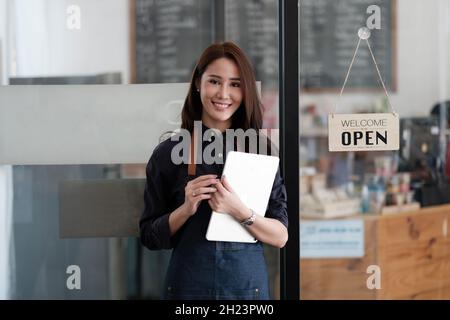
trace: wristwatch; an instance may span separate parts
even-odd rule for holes
[[[251,209],[250,209],[252,214],[251,215],[250,217],[245,219],[240,222],[241,224],[241,225],[245,226],[249,226],[253,224],[256,218],[256,216],[255,212]]]

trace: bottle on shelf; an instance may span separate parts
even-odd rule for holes
[[[369,213],[370,201],[369,188],[365,183],[362,188],[361,195],[361,212],[364,214]]]

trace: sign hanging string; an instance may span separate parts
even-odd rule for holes
[[[332,116],[336,113],[337,108],[339,104],[350,74],[353,65],[359,48],[361,43],[361,40],[365,40],[369,49],[371,56],[377,71],[378,76],[381,82],[390,108],[393,114],[397,114],[396,113],[391,103],[389,95],[384,82],[381,75],[379,68],[372,50],[368,39],[370,36],[370,30],[365,27],[359,29],[358,33],[359,39],[355,50],[349,67],[342,87],[339,95],[338,102],[335,106]]]

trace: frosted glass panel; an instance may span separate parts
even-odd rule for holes
[[[110,85],[54,85],[8,86],[0,87],[0,164],[26,165],[35,164],[81,164],[146,163],[152,150],[158,143],[159,138],[165,131],[179,129],[181,119],[180,115],[183,102],[188,89],[188,84],[184,83],[170,84]]]

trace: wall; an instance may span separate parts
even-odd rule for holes
[[[16,76],[47,76],[86,75],[118,71],[122,72],[123,81],[127,84],[129,77],[129,21],[128,17],[129,9],[127,0],[33,0],[14,1],[15,9],[14,19],[16,32],[17,66]],[[81,30],[68,30],[67,25],[68,14],[66,10],[69,5],[78,5],[81,10]]]
[[[18,64],[17,75],[23,76],[91,74],[112,71],[122,71],[125,83],[129,78],[129,46],[128,1],[88,0],[71,1],[67,0],[22,0],[15,2],[16,12],[20,12],[16,25],[20,36],[17,40]],[[445,0],[398,0],[397,19],[397,91],[391,94],[393,106],[403,116],[425,116],[436,101],[450,99],[450,65],[447,61],[447,57],[450,52],[450,29],[447,17],[450,16],[450,2]],[[371,106],[381,94],[367,93],[362,94],[345,93],[339,111],[344,112]],[[337,94],[301,94],[301,105],[315,103],[326,110],[332,110],[337,99]],[[66,7],[71,4],[77,4],[81,7],[82,27],[80,31],[69,31],[66,27]],[[0,39],[6,27],[5,19],[0,20]],[[6,8],[6,0],[0,2],[0,14]],[[37,23],[46,21],[45,25]],[[362,50],[368,50],[363,45]]]
[[[397,12],[397,91],[391,94],[391,102],[397,112],[402,116],[427,116],[431,108],[437,101],[450,98],[450,67],[447,61],[450,53],[450,29],[448,19],[450,15],[450,2],[446,0],[433,0],[429,1],[417,0],[397,0],[398,5]],[[338,112],[348,112],[372,106],[375,99],[382,97],[382,93],[344,93]],[[320,107],[326,113],[332,111],[338,98],[338,94],[310,94],[302,93],[300,100],[301,106],[313,103]],[[359,50],[367,50],[367,46],[363,45]]]
[[[6,52],[7,26],[7,2],[4,0],[0,0],[0,85],[6,82],[6,74],[5,70],[6,64]]]
[[[10,184],[11,180],[11,166],[0,166],[0,300],[7,299],[10,297],[10,260],[9,251],[11,231],[11,223],[10,219],[11,211],[11,188]],[[7,30],[7,24],[6,19],[7,5],[6,1],[2,0],[0,2],[0,85],[4,83],[6,78],[5,67],[6,58],[5,49],[5,45]]]

